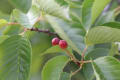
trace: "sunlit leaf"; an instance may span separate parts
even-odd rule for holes
[[[40,15],[40,13],[37,7],[38,6],[32,6],[32,7],[28,13],[26,14],[25,14],[20,11],[16,9],[13,11],[13,15],[15,19],[16,19],[19,24],[20,22],[20,26],[21,25],[24,27],[28,28],[32,28],[34,24],[35,24],[38,19]]]

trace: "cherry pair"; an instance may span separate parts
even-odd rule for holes
[[[61,46],[59,47],[63,49],[67,48],[68,45],[66,41],[64,40],[60,40],[60,39],[56,37],[57,38],[53,38],[52,41],[52,45],[54,46],[58,45]]]

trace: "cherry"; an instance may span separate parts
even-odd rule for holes
[[[64,40],[60,40],[59,43],[60,48],[64,49],[68,47],[68,45],[66,41]]]
[[[59,44],[60,39],[56,37],[57,38],[53,38],[52,41],[52,45],[54,46]]]

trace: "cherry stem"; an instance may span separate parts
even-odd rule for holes
[[[80,61],[76,59],[72,54],[73,53],[69,53],[71,52],[67,49],[64,49],[64,52],[65,50],[67,54],[71,59],[71,60],[77,64],[77,63]]]
[[[82,68],[81,66],[79,69],[72,73],[72,76],[79,72]]]
[[[81,56],[82,56],[81,60],[82,61],[76,62],[80,64],[80,68],[74,72],[73,71],[72,76],[79,72],[82,68],[85,63],[89,63],[93,61],[92,60],[84,61],[85,52],[87,51],[87,47],[85,48],[84,49]]]
[[[24,35],[24,34],[27,30],[27,28],[24,28],[24,30],[21,34],[20,32],[20,35]]]
[[[87,47],[85,48],[84,49],[81,56],[82,56],[81,61],[84,61],[85,52],[87,51]]]
[[[79,72],[82,68],[85,63],[89,63],[93,61],[91,60],[87,60],[89,61],[79,61],[80,63],[80,68],[74,72],[73,71],[72,76]]]
[[[90,60],[86,61],[79,61],[79,63],[91,63],[92,61],[93,60]]]

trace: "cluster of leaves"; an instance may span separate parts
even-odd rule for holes
[[[32,0],[1,0],[0,5],[0,80],[57,80],[120,80],[120,67],[118,46],[118,42],[120,42],[120,29],[119,16],[120,10],[117,4],[117,0],[112,1],[110,0]],[[93,60],[93,62],[84,65],[81,71],[76,74],[77,75],[72,75],[72,72],[76,71],[80,67],[73,62],[72,62],[62,49],[57,46],[52,47],[51,40],[54,36],[50,36],[45,34],[31,31],[28,30],[24,33],[25,28],[30,29],[34,27],[42,30],[49,29],[49,30],[58,33],[59,37],[67,41],[69,48],[68,48],[79,61],[81,58],[82,51],[87,47],[87,51],[85,54],[85,60]],[[105,6],[107,9],[106,11]],[[117,57],[114,56],[117,55]]]

